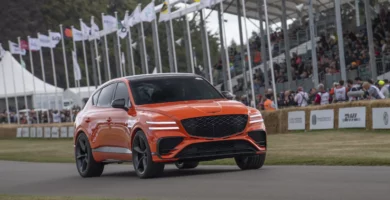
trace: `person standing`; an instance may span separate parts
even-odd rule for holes
[[[273,95],[269,94],[266,94],[265,97],[266,100],[264,102],[264,110],[267,111],[274,111],[276,110],[275,106],[276,107],[273,99]]]
[[[308,102],[309,96],[306,92],[304,92],[302,87],[298,87],[297,92],[297,93],[294,98],[295,101],[299,107],[304,107],[308,106]]]
[[[368,92],[368,97],[366,98],[371,99],[385,99],[385,97],[379,89],[380,88],[378,88],[374,85],[372,85],[372,84],[368,82],[364,82],[363,85],[363,89]]]
[[[317,93],[315,101],[315,104],[324,105],[326,105],[330,103],[330,96],[329,92],[326,91],[324,86],[323,84],[319,84],[318,87],[319,92]]]

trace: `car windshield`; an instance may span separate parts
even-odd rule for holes
[[[160,78],[155,78],[135,80],[130,81],[130,85],[135,103],[137,105],[160,103],[183,101],[196,100],[219,99],[224,97],[210,84],[202,78],[198,77],[158,77]]]

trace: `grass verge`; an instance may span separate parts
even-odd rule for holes
[[[286,134],[277,134],[268,136],[268,150],[267,154],[266,165],[364,165],[368,166],[381,165],[390,165],[390,134],[380,131],[366,131],[350,129],[341,130],[304,132],[298,132]],[[0,140],[0,160],[28,161],[35,162],[59,162],[61,163],[74,162],[72,140],[60,139],[15,139],[11,140]],[[235,165],[234,159],[223,159],[214,161],[204,162],[201,164],[208,164]]]
[[[43,196],[17,195],[4,195],[0,194],[0,199],[3,200],[147,200],[145,199],[130,199],[112,198],[101,198],[83,197],[65,197],[47,196]]]

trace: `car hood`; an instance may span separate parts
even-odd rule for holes
[[[179,120],[196,117],[207,116],[223,115],[232,114],[248,114],[248,107],[240,102],[232,100],[203,100],[199,101],[187,101],[183,102],[163,103],[148,105],[144,105],[139,107],[140,110],[160,113],[170,117],[174,119]]]

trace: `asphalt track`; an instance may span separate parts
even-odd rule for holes
[[[76,196],[138,198],[162,200],[273,200],[342,200],[380,200],[390,200],[390,167],[341,167],[319,166],[264,166],[261,170],[247,171],[240,171],[236,166],[201,166],[196,169],[181,171],[176,169],[171,165],[167,166],[163,177],[152,179],[141,180],[134,173],[131,165],[107,165],[103,177],[83,179],[78,175],[74,164],[58,164],[0,161],[0,194],[46,195],[53,196]]]

